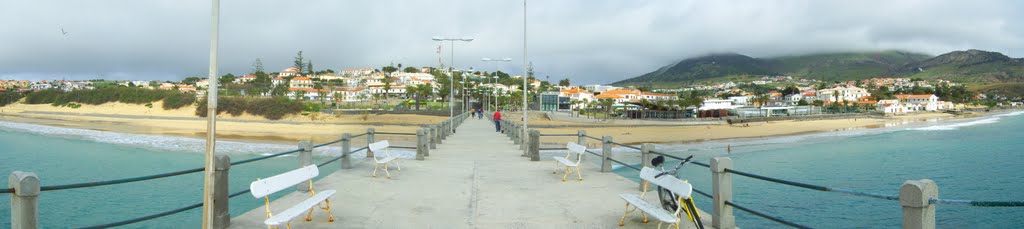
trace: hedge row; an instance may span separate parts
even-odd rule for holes
[[[217,106],[218,114],[228,113],[233,116],[238,116],[244,113],[248,113],[254,115],[261,116],[268,119],[277,120],[282,118],[287,115],[301,113],[304,107],[302,102],[294,101],[284,97],[262,98],[232,97],[222,97],[218,97]],[[197,107],[195,114],[200,117],[207,117],[208,110],[206,105],[208,100],[204,97]]]
[[[22,94],[17,92],[2,92],[4,93],[0,93],[0,107],[6,106],[6,105],[14,103],[18,101],[22,98]]]
[[[32,92],[26,95],[26,103],[31,104],[42,104],[65,105],[71,102],[94,105],[98,105],[110,102],[119,102],[137,104],[144,104],[164,100],[163,109],[175,109],[191,105],[196,101],[194,94],[171,90],[152,90],[139,88],[123,87],[108,87],[90,90],[79,90],[67,92],[55,89]]]

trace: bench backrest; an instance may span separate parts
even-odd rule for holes
[[[670,174],[664,175],[656,178],[654,177],[663,172],[650,167],[643,167],[640,173],[640,178],[653,184],[669,190],[670,191],[684,198],[690,198],[692,191],[692,186],[687,182],[682,181],[675,177]]]
[[[570,152],[578,154],[577,155],[577,163],[582,160],[586,153],[586,147],[573,142],[568,142],[567,144],[567,148],[568,148]],[[569,156],[571,155],[567,155],[567,157]]]
[[[373,152],[376,157],[377,153],[382,152],[389,147],[389,142],[386,140],[382,140],[384,141],[379,141],[374,143],[370,143],[368,147],[369,151]]]
[[[293,187],[298,184],[309,180],[319,175],[319,171],[317,165],[310,165],[301,168],[267,178],[255,181],[250,184],[250,190],[252,195],[257,198],[261,198],[281,190]]]

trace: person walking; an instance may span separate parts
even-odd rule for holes
[[[482,108],[478,108],[477,111],[478,120],[482,120],[482,112],[483,112]]]
[[[496,128],[496,132],[501,132],[501,126],[500,122],[501,120],[501,116],[500,109],[496,109],[495,113],[493,115],[493,119],[495,123]]]

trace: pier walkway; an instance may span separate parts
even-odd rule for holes
[[[353,161],[354,168],[342,170],[323,176],[314,184],[317,190],[335,189],[339,192],[331,198],[332,209],[336,222],[327,222],[326,211],[314,210],[313,221],[304,221],[301,217],[291,221],[294,228],[654,228],[657,224],[656,219],[646,224],[641,224],[639,214],[632,213],[624,227],[616,226],[624,210],[624,202],[617,196],[622,193],[638,193],[638,184],[617,174],[599,172],[601,158],[592,156],[585,160],[583,181],[569,180],[562,183],[560,174],[552,174],[556,167],[553,161],[532,162],[523,158],[521,150],[502,134],[494,132],[493,121],[469,119],[450,137],[431,151],[428,160],[400,160],[402,172],[392,172],[392,179],[388,179],[382,174],[372,178],[373,162],[365,159]],[[263,206],[231,219],[231,228],[264,228],[265,211]],[[271,202],[272,212],[277,212],[308,197],[307,193],[295,192]],[[232,201],[264,201],[247,195]],[[711,224],[711,215],[702,212],[706,226]],[[656,202],[657,191],[647,197],[649,202]]]

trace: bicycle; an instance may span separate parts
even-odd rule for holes
[[[655,178],[666,175],[670,175],[679,179],[678,173],[679,169],[693,158],[692,155],[680,161],[679,163],[674,169],[666,171],[661,165],[665,162],[665,156],[658,156],[651,160],[651,164],[655,167],[661,167],[662,172],[655,176]],[[659,186],[657,188],[661,204],[663,209],[673,212],[679,207],[676,201],[678,197],[670,191]],[[684,205],[683,211],[687,214],[689,220],[699,229],[703,229],[704,227],[699,214],[691,196],[690,198],[686,198],[682,202]]]

